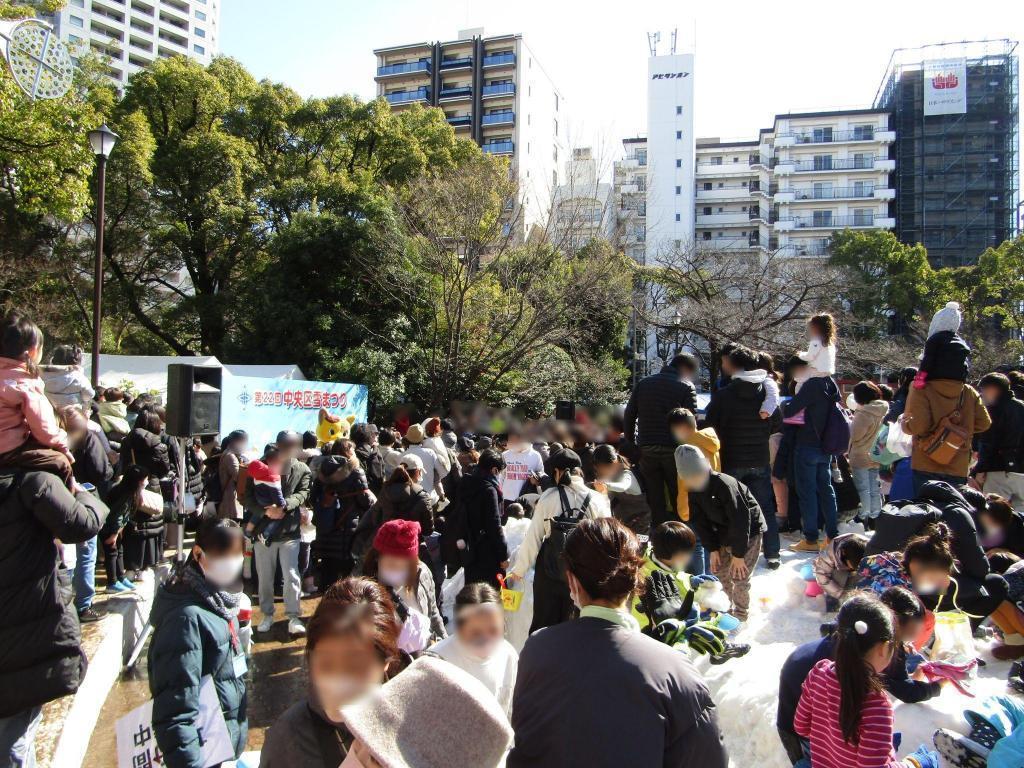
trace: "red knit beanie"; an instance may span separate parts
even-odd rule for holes
[[[397,519],[385,522],[377,531],[373,545],[374,549],[381,555],[390,555],[408,558],[418,558],[419,546],[420,524],[416,521]]]

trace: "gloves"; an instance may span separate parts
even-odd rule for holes
[[[706,654],[714,656],[721,654],[725,651],[725,644],[726,632],[717,626],[701,622],[688,627],[683,631],[683,636],[692,650],[698,654]]]
[[[673,646],[686,642],[685,633],[687,629],[686,623],[676,619],[670,619],[649,627],[651,637],[666,645]]]
[[[688,592],[685,598],[681,597],[674,578],[661,570],[656,570],[651,573],[646,582],[644,594],[641,598],[641,608],[649,620],[650,626],[655,627],[666,621],[676,619],[685,619],[690,613],[693,603],[694,596],[693,592]]]
[[[707,582],[719,582],[718,578],[709,574],[704,574],[702,575],[692,575],[690,578],[690,584],[691,590],[696,590],[703,584]]]
[[[921,745],[915,752],[909,755],[904,759],[904,763],[911,768],[940,768],[939,757],[938,752],[928,749],[925,745]]]

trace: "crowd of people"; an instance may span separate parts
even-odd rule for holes
[[[891,696],[922,702],[965,673],[964,664],[921,660],[934,641],[935,615],[951,610],[998,628],[997,659],[1024,659],[1024,428],[1023,375],[992,372],[969,384],[970,348],[958,334],[959,310],[951,303],[934,318],[919,368],[906,368],[886,382],[861,381],[842,389],[836,379],[838,333],[831,315],[818,314],[808,321],[808,346],[777,368],[771,355],[737,343],[720,350],[719,372],[705,409],[698,408],[699,358],[683,352],[636,385],[621,415],[602,425],[588,419],[507,422],[498,430],[468,430],[455,415],[384,425],[340,422],[335,440],[283,430],[269,446],[253,446],[243,430],[181,444],[166,434],[164,409],[155,397],[88,385],[79,348],[58,347],[43,366],[43,336],[27,317],[14,312],[4,320],[0,350],[0,589],[7,610],[0,675],[7,696],[0,712],[0,765],[30,765],[41,705],[77,689],[85,670],[78,624],[95,620],[95,571],[101,542],[108,594],[131,593],[140,572],[164,560],[169,525],[194,527],[194,544],[155,593],[148,661],[154,731],[166,766],[202,766],[197,717],[202,679],[211,676],[236,756],[247,742],[247,660],[239,634],[240,591],[258,596],[257,638],[274,631],[276,594],[282,595],[286,632],[304,638],[309,694],[289,707],[268,732],[260,761],[264,766],[637,765],[725,768],[728,758],[712,697],[690,659],[702,655],[721,665],[752,650],[735,638],[751,614],[751,580],[756,568],[779,569],[784,535],[797,536],[789,550],[812,555],[809,582],[826,595],[823,634],[798,647],[782,669],[777,722],[782,746],[795,765],[936,768],[938,756],[928,745],[899,760],[893,745]],[[302,618],[302,597],[318,597],[312,617]],[[512,621],[526,622],[521,640],[508,630]],[[964,742],[947,734],[944,743],[964,752]]]

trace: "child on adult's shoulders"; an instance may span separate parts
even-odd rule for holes
[[[935,314],[930,324],[926,341],[918,372],[914,378],[913,387],[922,390],[926,385],[927,381],[941,379],[966,382],[969,374],[971,348],[958,332],[962,322],[962,316],[959,303],[950,301]]]

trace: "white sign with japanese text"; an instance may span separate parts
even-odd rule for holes
[[[967,71],[966,58],[936,60],[925,62],[923,76],[924,99],[923,112],[924,116],[937,115],[964,114],[967,110]]]
[[[117,745],[118,768],[157,768],[164,765],[163,757],[157,745],[152,726],[152,715],[153,701],[149,700],[118,720],[115,726]],[[201,681],[199,701],[199,710],[196,725],[200,741],[200,752],[203,766],[214,766],[234,758],[234,751],[220,707],[212,677],[206,675]]]

